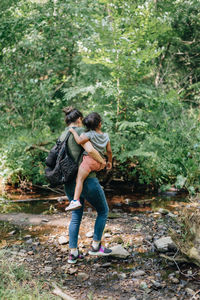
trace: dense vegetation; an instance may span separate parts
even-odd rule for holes
[[[108,0],[83,0],[79,1],[71,0],[2,0],[0,14],[0,85],[0,132],[1,176],[7,182],[24,184],[29,181],[36,185],[46,183],[43,175],[44,169],[45,149],[49,149],[64,128],[63,116],[61,111],[64,106],[73,105],[82,110],[84,114],[97,110],[104,118],[104,129],[110,133],[114,157],[117,162],[117,172],[127,180],[148,186],[166,188],[173,184],[179,188],[185,187],[192,193],[199,189],[200,170],[199,83],[199,53],[200,5],[198,0],[138,0],[132,1]]]

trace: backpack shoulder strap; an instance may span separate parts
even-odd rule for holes
[[[63,153],[64,155],[66,143],[68,139],[71,134],[71,133],[72,132],[68,131],[63,141],[60,141],[62,145],[61,144],[61,148],[58,155],[57,161],[61,161],[59,160],[62,159]]]

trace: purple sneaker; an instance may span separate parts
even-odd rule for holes
[[[108,256],[112,254],[112,250],[104,247],[105,246],[100,245],[102,244],[100,243],[98,248],[96,249],[92,246],[88,253],[91,255],[100,256]]]
[[[79,253],[78,254],[77,256],[76,256],[72,254],[70,254],[68,259],[68,263],[73,264],[74,264],[79,260],[83,260],[84,258],[84,256]]]

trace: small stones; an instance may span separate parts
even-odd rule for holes
[[[166,209],[162,208],[160,208],[159,207],[158,212],[164,215],[167,215],[170,211]]]
[[[154,288],[159,289],[163,287],[163,286],[160,282],[153,280],[152,281],[153,287],[156,287]]]
[[[94,231],[90,231],[85,234],[87,236],[85,237],[92,238],[94,233],[92,232]]]
[[[106,268],[111,266],[111,263],[109,262],[102,264],[101,267]]]
[[[120,273],[118,276],[118,278],[123,280],[127,278],[127,275],[124,273]]]
[[[144,290],[148,288],[147,283],[144,281],[143,280],[140,284],[140,288],[142,288]]]
[[[69,242],[68,238],[67,238],[64,236],[60,236],[58,240],[58,243],[61,245],[67,244]]]
[[[118,245],[110,248],[112,251],[111,255],[114,256],[122,258],[125,258],[129,256],[130,255],[128,251],[124,249],[121,245]]]
[[[44,219],[40,220],[44,223],[46,223],[50,221],[47,219]]]
[[[142,270],[138,270],[132,273],[133,278],[134,277],[137,277],[145,275],[145,272]]]
[[[106,238],[110,238],[112,235],[111,234],[107,232],[107,233],[104,234],[105,239]]]
[[[174,243],[171,238],[172,237],[166,236],[168,237],[163,237],[156,240],[154,243],[156,247],[159,252],[165,252],[171,249],[176,249],[176,247]]]
[[[11,236],[15,234],[16,234],[17,231],[15,230],[12,231],[7,234]]]
[[[45,266],[44,271],[45,272],[51,273],[53,268],[49,266]]]
[[[77,267],[73,268],[69,267],[71,268],[67,269],[67,273],[71,275],[75,274],[78,270],[78,268]]]
[[[26,235],[25,234],[24,239],[30,239],[31,237],[31,235]]]
[[[61,252],[66,253],[68,250],[68,246],[64,245],[61,245],[61,250],[60,248]]]
[[[116,213],[112,212],[109,212],[108,217],[110,219],[116,219],[120,217],[120,215]]]
[[[28,239],[28,240],[24,242],[27,244],[32,244],[33,242],[33,240],[32,239]]]
[[[23,252],[20,251],[18,254],[19,256],[23,257],[27,256],[27,254]]]
[[[186,288],[185,290],[187,294],[192,296],[195,295],[195,291],[190,288]]]
[[[131,203],[131,199],[127,198],[125,200],[124,198],[124,203],[128,205]]]
[[[174,284],[178,284],[180,282],[178,278],[174,276],[176,276],[176,274],[175,273],[171,273],[171,275],[170,273],[168,277],[170,282]]]
[[[170,262],[167,263],[166,270],[164,270],[163,258],[159,256],[157,252],[154,252],[156,240],[168,236],[168,228],[171,227],[178,232],[179,226],[174,219],[169,217],[169,212],[160,210],[156,216],[149,212],[146,214],[140,213],[129,215],[116,208],[111,210],[114,214],[111,218],[117,216],[119,219],[109,220],[101,243],[106,247],[117,245],[117,254],[115,251],[108,257],[92,257],[87,254],[93,235],[93,222],[95,215],[93,212],[85,214],[80,232],[79,243],[79,251],[83,250],[85,258],[83,262],[79,261],[73,265],[67,263],[69,250],[67,231],[69,220],[67,216],[65,226],[63,222],[56,229],[52,224],[50,215],[44,216],[50,220],[48,224],[41,224],[48,229],[40,232],[38,227],[30,227],[26,233],[32,233],[26,236],[20,235],[20,240],[23,244],[17,244],[12,247],[13,251],[8,253],[9,259],[17,260],[18,263],[23,263],[28,264],[29,269],[36,277],[39,273],[49,280],[58,280],[63,284],[64,290],[68,291],[72,294],[76,294],[77,298],[84,299],[89,296],[92,298],[99,297],[94,293],[100,291],[103,299],[115,299],[140,300],[145,299],[170,300],[176,300],[186,298],[191,299],[199,289],[196,280],[198,273],[194,266],[190,265],[182,269],[185,275],[185,282],[182,278],[181,272],[174,271],[174,262],[171,262],[173,268],[170,267]],[[9,240],[13,241],[18,234],[18,228],[16,236],[11,236],[15,233],[11,227],[10,232]],[[59,238],[64,239],[64,244],[59,243]],[[122,255],[118,252],[119,248],[123,251]],[[27,240],[32,240],[32,243],[27,244]],[[166,247],[167,251],[169,251],[169,246]],[[144,248],[147,253],[143,253]]]
[[[179,279],[175,277],[171,277],[173,278],[170,278],[170,281],[175,284],[178,284],[179,283]]]
[[[77,275],[77,279],[81,281],[84,281],[88,279],[89,277],[89,275],[83,272],[79,272]]]

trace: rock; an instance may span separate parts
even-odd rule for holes
[[[175,277],[171,277],[173,278],[170,278],[170,281],[175,284],[178,284],[179,283],[179,279]]]
[[[50,221],[47,219],[42,219],[42,222],[46,223]]]
[[[38,246],[40,245],[40,242],[34,242],[33,245]]]
[[[160,218],[161,217],[161,213],[157,212],[154,212],[153,215],[154,218]]]
[[[58,240],[58,243],[61,245],[67,244],[68,242],[68,238],[67,238],[64,236],[60,236]]]
[[[27,256],[27,254],[20,251],[18,254],[18,255],[23,257]]]
[[[142,270],[138,270],[132,273],[133,278],[134,277],[137,277],[145,275],[145,272]]]
[[[152,283],[154,287],[158,289],[163,287],[161,283],[157,281],[153,280],[152,279]]]
[[[116,219],[120,217],[120,215],[116,213],[109,212],[108,217],[110,219]]]
[[[78,270],[78,268],[76,267],[74,268],[69,268],[67,271],[67,273],[71,275],[75,274]]]
[[[172,218],[177,218],[178,216],[170,212],[169,212],[168,216]]]
[[[187,293],[188,294],[192,296],[195,295],[195,291],[189,288],[186,288],[185,290]]]
[[[28,235],[24,236],[24,239],[30,239],[31,237],[31,235]]]
[[[104,268],[112,266],[111,265],[111,263],[109,262],[102,264],[101,267],[105,267]]]
[[[165,252],[172,249],[176,249],[176,247],[174,243],[171,238],[172,237],[167,236],[169,237],[163,237],[159,239],[157,239],[154,243],[156,247],[159,252]]]
[[[61,257],[57,257],[56,260],[57,261],[61,261],[63,259]]]
[[[18,231],[14,230],[8,233],[11,237],[13,235]]]
[[[144,281],[143,280],[140,284],[140,288],[145,289],[149,288],[148,287],[146,282]]]
[[[61,250],[60,248],[61,252],[65,253],[68,252],[68,246],[64,245],[61,245]]]
[[[94,231],[91,231],[86,233],[86,237],[91,238],[92,238],[94,233],[92,232]]]
[[[130,298],[128,299],[130,300],[137,300],[134,296]]]
[[[128,205],[131,203],[131,199],[127,198],[125,200],[124,198],[124,203]]]
[[[119,279],[126,279],[127,275],[124,273],[122,273],[118,275]]]
[[[105,233],[104,236],[106,238],[108,238],[112,236],[110,233]]]
[[[89,277],[89,275],[83,272],[79,272],[77,275],[77,279],[81,281],[84,281],[88,279]]]
[[[47,272],[51,273],[52,271],[52,267],[46,266],[44,269],[45,272]]]
[[[166,209],[162,208],[159,208],[158,212],[164,215],[168,215],[166,214],[170,213],[170,211]]]
[[[152,236],[150,235],[148,235],[144,238],[148,241],[151,241],[152,240]]]
[[[189,276],[193,274],[192,270],[188,270],[187,273]]]
[[[97,263],[96,262],[93,266],[94,269],[99,269],[97,268],[101,267],[101,264]]]
[[[112,251],[111,255],[114,256],[122,258],[125,258],[129,256],[130,255],[128,251],[124,249],[121,245],[117,245],[115,246],[114,246],[110,248]]]
[[[33,240],[31,239],[29,239],[24,243],[28,244],[32,244],[33,242]]]

